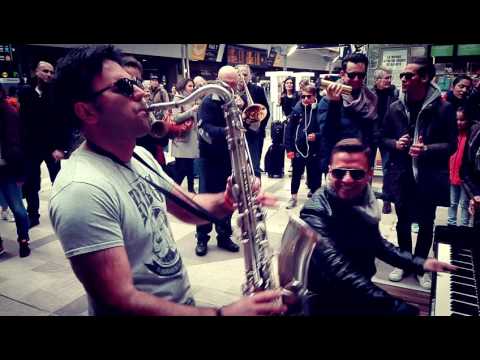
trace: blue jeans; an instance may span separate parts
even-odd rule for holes
[[[2,210],[7,208],[8,206],[7,202],[3,193],[4,192],[0,190],[0,206],[2,209]]]
[[[469,226],[470,215],[468,209],[469,202],[467,197],[465,191],[461,185],[454,185],[450,184],[450,206],[448,210],[448,216],[447,225],[457,225],[457,209],[460,204],[460,226]]]
[[[16,183],[15,179],[11,177],[4,177],[0,179],[0,188],[5,198],[6,202],[10,208],[13,213],[15,219],[17,230],[18,239],[22,240],[25,239],[29,240],[29,233],[28,235],[29,225],[29,218],[26,210],[22,200],[22,195],[20,187]]]

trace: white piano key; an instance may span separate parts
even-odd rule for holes
[[[434,316],[450,316],[452,313],[450,305],[451,303],[451,299],[450,295],[451,289],[451,277],[449,273],[442,273],[440,272],[436,274],[436,290],[435,305]],[[451,248],[449,244],[442,243],[438,243],[437,257],[439,261],[442,261],[450,264],[451,260]]]

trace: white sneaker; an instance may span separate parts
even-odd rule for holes
[[[13,214],[9,208],[6,209],[8,210],[2,210],[1,213],[1,219],[10,222],[15,222],[15,220]]]
[[[399,268],[395,268],[389,275],[388,277],[390,281],[394,282],[398,282],[402,280],[404,276],[404,270]]]
[[[412,223],[411,230],[414,233],[418,233],[419,231],[419,227],[418,223]]]
[[[286,208],[287,209],[291,209],[295,207],[296,207],[297,203],[297,199],[295,198],[291,198],[288,202]]]
[[[426,273],[422,276],[417,275],[417,280],[418,280],[421,287],[427,290],[430,290],[431,288],[431,284],[432,282],[430,273]]]

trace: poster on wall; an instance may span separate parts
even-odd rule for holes
[[[400,74],[403,70],[407,64],[408,60],[408,49],[389,49],[383,51],[382,62],[382,66],[388,68],[392,70],[392,82],[397,88],[401,88],[401,81],[399,77]]]
[[[191,52],[190,56],[190,60],[197,61],[201,61],[205,60],[205,57],[208,44],[191,44],[190,46]]]

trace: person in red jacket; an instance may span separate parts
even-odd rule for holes
[[[457,212],[459,204],[461,210],[460,217],[460,221],[459,225],[468,227],[470,218],[468,210],[468,198],[462,185],[463,181],[461,179],[459,174],[466,142],[468,139],[470,123],[467,113],[464,108],[459,107],[456,112],[458,132],[458,146],[457,150],[450,158],[449,166],[450,172],[450,206],[448,212],[448,225],[457,225]]]

